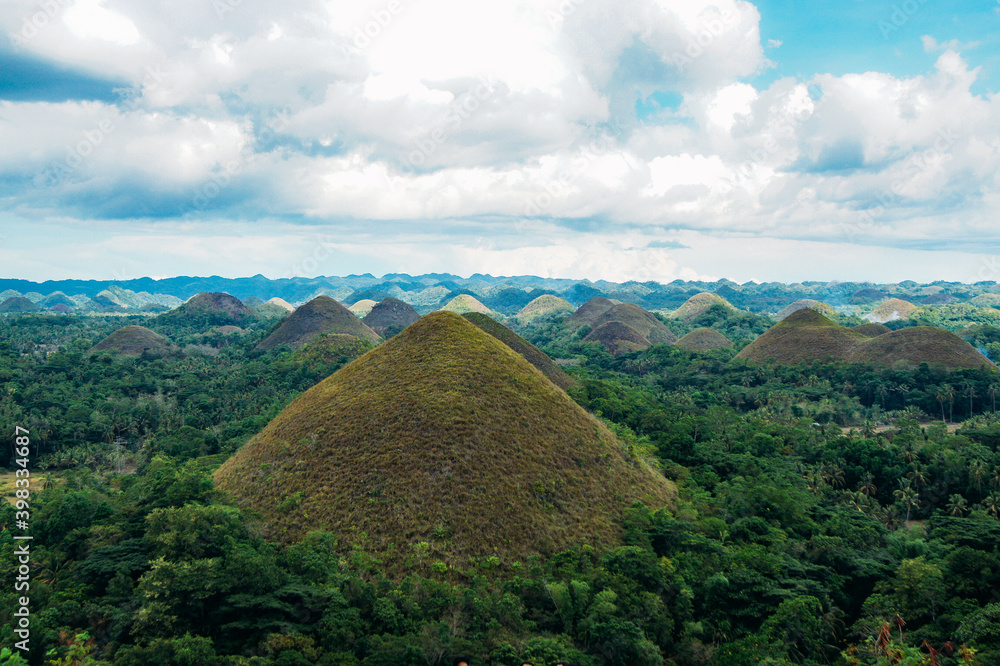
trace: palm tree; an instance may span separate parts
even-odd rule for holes
[[[872,474],[868,471],[863,478],[859,491],[866,496],[870,497],[876,493],[877,488],[873,482],[874,478]]]
[[[914,467],[907,475],[914,487],[919,488],[927,486],[927,476],[924,470]]]
[[[996,397],[1000,391],[1000,387],[995,383],[991,383],[987,389],[987,396],[991,398],[992,404],[992,411],[996,413]]]
[[[947,505],[947,513],[952,516],[959,517],[963,516],[966,508],[967,502],[965,498],[957,494],[952,494]]]
[[[987,512],[992,514],[996,519],[1000,513],[1000,493],[996,492],[992,492],[984,499],[982,503]]]
[[[835,487],[841,487],[845,485],[845,476],[842,468],[835,464],[824,465],[821,472],[824,480],[831,485]]]
[[[919,507],[919,496],[917,492],[911,488],[907,487],[893,492],[894,496],[906,511],[905,521],[909,522],[912,509]]]
[[[969,473],[970,477],[976,486],[981,495],[982,481],[986,474],[986,467],[982,460],[976,459],[970,464]]]
[[[971,417],[973,413],[973,398],[978,396],[975,390],[975,385],[970,382],[965,386],[965,394],[969,399],[969,403],[970,407],[969,412],[969,416]]]
[[[989,482],[991,487],[995,489],[1000,490],[1000,467],[993,469],[992,475]]]
[[[945,383],[942,387],[942,391],[945,398],[949,404],[949,420],[952,421],[954,420],[953,409],[953,405],[955,394],[954,388],[949,384]]]

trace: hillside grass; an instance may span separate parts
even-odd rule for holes
[[[472,323],[478,328],[499,340],[526,359],[530,363],[556,385],[565,390],[578,385],[578,382],[557,366],[550,357],[534,345],[504,325],[481,313],[467,313],[462,316]]]
[[[674,343],[676,347],[690,351],[707,351],[724,348],[729,348],[733,346],[733,342],[723,334],[710,328],[699,328],[690,332],[683,336]]]
[[[113,332],[91,348],[90,352],[106,352],[120,356],[140,356],[145,351],[156,353],[168,352],[173,349],[168,339],[143,326],[134,325],[124,327]]]
[[[669,315],[672,318],[688,321],[697,317],[715,305],[720,305],[730,310],[738,310],[724,298],[713,293],[706,292],[702,292],[691,297]]]
[[[289,315],[281,325],[257,345],[257,350],[269,350],[284,344],[298,350],[320,334],[344,334],[367,340],[374,345],[380,342],[381,338],[346,308],[329,296],[321,295],[302,305]]]
[[[652,346],[649,340],[635,329],[624,322],[612,321],[598,326],[584,337],[584,341],[591,342],[600,342],[613,356],[645,350]]]
[[[675,486],[624,447],[609,430],[580,407],[519,354],[456,314],[440,312],[429,314],[397,336],[337,372],[298,398],[214,474],[219,488],[262,516],[265,535],[288,543],[302,538],[309,530],[322,529],[377,554],[396,573],[416,566],[417,549],[444,563],[467,562],[470,556],[497,556],[505,565],[534,553],[552,553],[584,540],[601,549],[619,542],[623,512],[636,500],[658,507],[674,502]]]

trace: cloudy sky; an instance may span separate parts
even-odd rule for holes
[[[292,276],[441,272],[607,279],[860,280],[1000,280],[1000,1],[731,0],[362,0],[3,0],[0,11],[0,159],[0,277],[121,279],[150,275]]]

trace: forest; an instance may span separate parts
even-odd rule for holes
[[[631,505],[616,548],[595,548],[583,534],[574,548],[513,561],[500,556],[443,562],[416,543],[405,575],[400,576],[364,549],[320,530],[287,547],[263,538],[254,513],[239,508],[214,486],[212,472],[302,393],[351,361],[350,354],[302,355],[283,345],[265,352],[254,348],[277,324],[269,320],[249,322],[241,333],[208,332],[187,322],[159,319],[156,330],[180,345],[173,351],[126,356],[90,351],[95,343],[126,324],[152,325],[148,316],[23,314],[0,317],[0,483],[10,499],[0,507],[0,647],[0,664],[148,664],[434,666],[468,654],[472,664],[553,666],[559,659],[581,666],[688,664],[1000,664],[1000,377],[994,367],[948,370],[932,362],[910,367],[819,361],[794,365],[754,364],[735,355],[773,322],[763,315],[712,308],[688,321],[660,319],[677,334],[708,326],[733,339],[734,347],[696,353],[664,344],[614,356],[598,343],[583,341],[590,328],[568,332],[560,319],[535,321],[517,331],[563,365],[577,384],[566,391],[576,403],[605,422],[623,443],[676,484],[679,496],[673,508]],[[30,432],[30,565],[31,651],[15,651],[18,601],[16,524],[17,426]],[[979,321],[973,343],[988,354],[1000,344],[1000,330]],[[962,315],[942,310],[930,326]]]

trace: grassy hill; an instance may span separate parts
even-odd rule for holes
[[[517,314],[518,321],[525,323],[533,323],[541,320],[570,315],[575,311],[572,305],[562,297],[546,294],[536,298],[523,307]]]
[[[706,351],[723,348],[729,348],[733,346],[732,341],[719,332],[709,328],[698,328],[683,336],[673,344],[677,347],[691,351]]]
[[[420,565],[420,558],[467,565],[469,556],[498,556],[502,567],[535,553],[554,553],[585,539],[601,550],[620,542],[622,516],[634,500],[657,506],[670,505],[677,494],[674,485],[629,453],[614,435],[513,350],[456,314],[436,311],[303,393],[215,473],[217,487],[262,517],[264,535],[286,542],[298,540],[310,530],[322,529],[377,554],[396,575]]]
[[[323,295],[315,298],[299,307],[283,321],[281,325],[257,345],[257,350],[269,350],[285,343],[295,349],[300,348],[317,335],[328,333],[346,334],[365,339],[376,345],[381,339],[377,334],[364,324],[353,314],[336,301],[328,296]]]
[[[274,297],[265,302],[266,303],[280,307],[287,312],[292,312],[295,308],[289,303],[285,300],[278,297]]]
[[[149,324],[155,328],[168,328],[206,331],[216,326],[225,325],[242,325],[257,319],[257,314],[234,296],[224,293],[215,293],[201,292],[177,307],[154,318]]]
[[[387,297],[372,308],[362,321],[366,325],[380,335],[384,335],[388,332],[393,333],[400,331],[418,320],[420,316],[411,305],[393,297]]]
[[[352,335],[332,333],[317,335],[292,355],[293,361],[302,363],[308,366],[329,365],[334,363],[343,357],[350,359],[356,358],[371,350],[375,346],[367,339]]]
[[[470,312],[477,312],[489,315],[493,314],[493,311],[477,299],[469,294],[459,294],[453,298],[445,305],[440,310],[451,312],[458,314],[464,314]]]
[[[678,338],[664,324],[651,313],[639,306],[629,303],[623,303],[614,306],[602,313],[593,320],[591,325],[595,330],[606,323],[619,322],[626,324],[635,330],[652,344],[673,344]]]
[[[163,353],[173,350],[172,346],[166,338],[143,326],[128,326],[115,331],[91,348],[90,352],[108,352],[114,355],[125,356],[139,356],[145,351],[156,353]]]
[[[629,353],[648,349],[651,345],[650,341],[628,324],[618,321],[610,321],[594,328],[583,340],[590,342],[599,342],[613,355],[617,356],[624,353]]]
[[[577,385],[576,381],[553,362],[551,358],[535,346],[504,325],[481,313],[467,313],[462,316],[485,332],[496,338],[522,356],[551,381],[564,390]]]
[[[378,303],[378,302],[372,299],[361,299],[347,308],[360,319],[365,317]]]
[[[41,310],[39,306],[30,300],[22,296],[13,296],[4,300],[0,305],[0,312],[5,313],[10,313],[33,312]]]
[[[605,297],[597,296],[584,303],[569,317],[568,322],[574,329],[579,328],[585,325],[592,325],[595,319],[608,310],[614,307],[615,303]]]
[[[825,303],[811,299],[800,299],[790,304],[779,312],[775,314],[775,319],[780,321],[788,317],[793,313],[805,308],[813,310],[827,317],[833,316],[837,313],[833,308]]]
[[[864,316],[864,319],[876,323],[882,323],[909,318],[919,307],[910,302],[896,298],[890,298],[880,304],[868,314]]]
[[[902,364],[912,366],[924,362],[942,365],[949,369],[963,368],[990,367],[991,363],[972,346],[953,333],[933,327],[911,327],[872,336],[839,325],[810,309],[801,309],[774,326],[737,354],[737,358],[745,358],[754,362],[790,365],[816,360],[882,364],[887,365]]]
[[[706,292],[702,292],[691,297],[671,314],[670,317],[687,321],[695,318],[705,312],[714,305],[720,305],[732,310],[737,310],[734,306],[725,299],[713,293]]]

